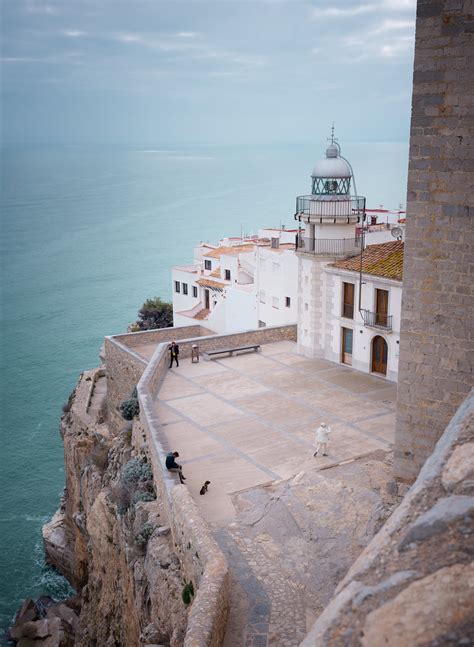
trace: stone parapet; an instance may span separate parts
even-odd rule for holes
[[[473,158],[474,138],[472,63],[474,52],[472,22],[472,2],[447,0],[418,0],[409,163],[405,252],[395,449],[395,475],[410,482],[415,478],[456,409],[469,392],[473,382],[473,298],[472,277],[469,272],[474,254]]]
[[[187,630],[184,642],[185,647],[218,647],[222,642],[226,626],[229,601],[229,578],[227,561],[214,539],[207,524],[201,517],[193,500],[186,487],[178,484],[176,476],[165,469],[165,459],[169,449],[160,428],[160,423],[154,411],[154,397],[168,369],[168,342],[160,344],[137,386],[140,409],[140,421],[145,433],[152,465],[155,485],[170,526],[176,551],[180,559],[186,580],[193,583],[195,594],[189,613]]]

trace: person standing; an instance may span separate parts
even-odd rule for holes
[[[169,345],[170,357],[170,364],[169,368],[171,368],[173,364],[173,361],[176,361],[176,366],[179,367],[179,363],[178,359],[179,353],[179,345],[174,341],[173,340],[170,346]]]
[[[316,429],[315,438],[316,450],[313,457],[316,457],[321,450],[323,456],[327,456],[327,447],[329,439],[329,435],[331,432],[331,428],[323,422],[321,423],[317,430]]]

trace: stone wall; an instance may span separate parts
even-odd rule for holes
[[[473,37],[474,4],[467,0],[418,0],[410,146],[404,274],[395,450],[395,474],[402,479],[413,480],[452,416],[472,385],[473,349],[473,294],[472,279],[474,212],[473,202],[474,134],[472,66],[474,58]]]
[[[303,643],[303,647],[343,645],[347,647],[385,647],[441,645],[474,645],[474,597],[472,593],[474,570],[472,559],[474,528],[474,390],[457,412],[422,469],[416,481],[394,513],[355,562],[336,589],[336,595],[318,618]]]
[[[167,522],[171,529],[175,548],[180,559],[186,581],[192,581],[196,595],[190,609],[184,645],[188,647],[208,646],[217,647],[222,644],[226,625],[229,602],[229,577],[226,559],[212,536],[209,528],[200,515],[194,502],[186,487],[180,485],[176,475],[165,470],[165,458],[169,449],[166,445],[154,409],[154,397],[168,369],[168,360],[167,343],[162,343],[158,347],[137,388],[140,405],[140,424],[145,434],[153,470],[154,480],[158,495],[167,516]]]
[[[215,334],[214,331],[201,325],[191,325],[189,326],[175,327],[131,333],[127,333],[122,335],[115,335],[112,338],[130,348],[136,348],[145,344],[159,343],[168,341],[185,339]]]
[[[117,434],[124,425],[124,421],[119,410],[120,403],[129,397],[131,392],[138,382],[144,371],[147,365],[147,361],[134,352],[114,337],[106,337],[104,345],[107,387],[108,422],[111,433]]]

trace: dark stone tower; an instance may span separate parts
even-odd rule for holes
[[[395,473],[400,479],[413,480],[455,411],[472,386],[474,328],[473,305],[474,254],[473,250],[474,190],[474,2],[470,0],[418,0],[412,106],[405,252],[395,454]]]

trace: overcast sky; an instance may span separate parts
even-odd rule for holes
[[[257,143],[303,141],[329,129],[333,119],[340,139],[363,141],[407,141],[411,98],[415,10],[415,0],[365,0],[353,3],[347,0],[249,0],[245,1],[163,0],[2,0],[2,104],[4,141],[157,143]]]

